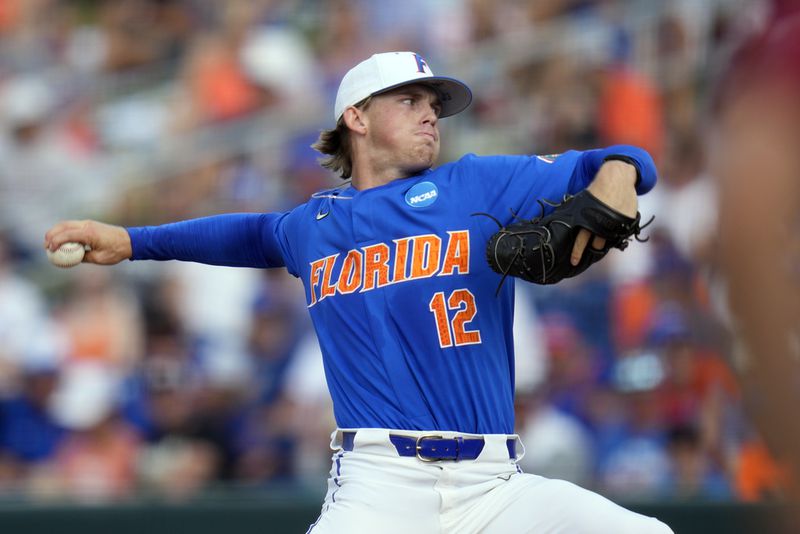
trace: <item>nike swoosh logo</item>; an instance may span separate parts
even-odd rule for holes
[[[328,216],[330,212],[328,211],[324,212],[324,213],[320,211],[316,215],[316,220],[318,221]]]

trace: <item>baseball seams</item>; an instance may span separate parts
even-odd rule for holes
[[[47,250],[47,255],[50,262],[54,265],[61,268],[68,268],[73,267],[81,263],[84,257],[86,250],[83,244],[75,242],[63,243],[56,251]]]

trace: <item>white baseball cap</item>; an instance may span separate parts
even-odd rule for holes
[[[435,76],[424,58],[417,53],[405,51],[374,54],[368,59],[360,63],[347,72],[343,78],[338,90],[335,106],[335,122],[339,120],[347,107],[354,105],[368,97],[392,90],[402,86],[417,83],[422,83],[431,87],[438,93],[442,110],[440,116],[442,118],[456,114],[464,110],[472,100],[471,90],[461,81],[447,77]]]

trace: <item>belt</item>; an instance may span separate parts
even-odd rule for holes
[[[484,447],[485,443],[483,438],[464,438],[460,437],[446,438],[437,435],[407,436],[391,433],[389,437],[399,456],[408,457],[416,457],[423,461],[430,462],[445,460],[457,461],[464,460],[472,460],[477,459]],[[356,432],[347,431],[342,433],[342,448],[346,451],[353,451],[354,443]],[[516,438],[510,438],[505,441],[510,459],[516,459]]]

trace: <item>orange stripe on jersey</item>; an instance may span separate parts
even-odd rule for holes
[[[384,243],[377,244],[363,247],[364,253],[364,280],[362,292],[385,286],[389,283],[389,247]]]
[[[412,238],[404,238],[402,239],[394,240],[396,247],[394,263],[394,270],[392,280],[392,282],[401,282],[407,280],[407,272],[406,267],[408,256],[409,243]]]
[[[440,262],[441,238],[433,234],[415,236],[412,238],[414,242],[412,260],[411,279],[429,277],[436,273],[439,268]]]
[[[324,258],[313,261],[310,265],[310,273],[309,288],[310,292],[311,300],[309,307],[314,305],[317,301],[316,287],[320,281],[320,271],[322,270],[325,260]]]
[[[440,348],[451,347],[453,343],[448,320],[448,316],[443,292],[436,292],[429,303],[429,310],[434,313]]]
[[[338,253],[325,258],[324,269],[322,279],[320,295],[320,301],[327,297],[335,295],[336,291],[336,285],[331,285],[332,272],[335,261],[339,255]]]
[[[455,270],[460,274],[469,274],[469,233],[466,229],[459,231],[449,231],[449,238],[441,272],[438,276],[453,275]]]
[[[452,310],[458,310],[452,321],[455,344],[460,346],[481,343],[481,336],[479,330],[466,330],[466,324],[471,322],[477,313],[477,309],[474,295],[467,289],[459,289],[452,292],[448,300],[448,307]]]
[[[362,284],[362,255],[360,251],[354,249],[349,251],[344,261],[339,278],[337,287],[339,294],[348,294],[354,292]]]

